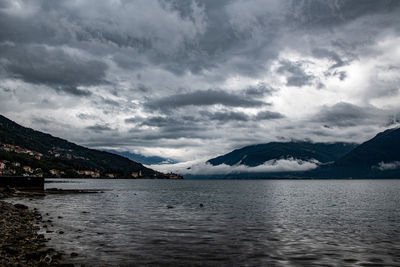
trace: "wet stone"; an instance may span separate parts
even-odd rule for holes
[[[45,250],[46,248],[45,244],[46,240],[43,234],[36,234],[40,227],[38,226],[42,224],[41,217],[37,210],[32,211],[26,206],[22,204],[16,204],[14,205],[6,202],[0,201],[0,266],[57,266],[59,262],[54,259],[50,262],[43,261],[47,254]],[[49,257],[58,252],[55,252],[49,253]],[[10,194],[5,195],[10,197]]]
[[[16,203],[18,204],[14,204],[14,207],[18,208],[16,209],[20,209],[24,210],[28,209],[28,207],[22,204]]]

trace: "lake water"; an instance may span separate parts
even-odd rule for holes
[[[105,265],[129,266],[133,265],[210,266],[400,266],[400,180],[182,180],[94,180],[77,179],[73,180],[59,180],[46,184],[47,188],[54,187],[66,189],[110,189],[104,193],[92,194],[52,195],[32,200],[17,200],[40,210],[45,220],[53,219],[51,230],[56,232],[44,235],[51,238],[49,245],[62,249],[68,254],[75,251],[79,256],[68,260],[92,266]],[[61,229],[65,234],[57,234]]]

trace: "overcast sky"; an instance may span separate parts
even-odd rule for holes
[[[114,0],[0,0],[0,113],[19,123],[92,148],[110,148],[166,157],[181,161],[209,158],[249,144],[292,139],[328,142],[337,141],[362,142],[388,127],[396,127],[400,119],[400,1],[370,0],[333,1],[239,0],[138,0],[134,1]]]

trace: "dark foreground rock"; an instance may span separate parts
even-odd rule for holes
[[[47,225],[43,223],[41,214],[35,209],[30,211],[29,207],[19,203],[13,204],[3,201],[1,199],[12,197],[32,198],[45,196],[49,194],[75,194],[100,193],[104,190],[65,190],[53,188],[45,190],[33,191],[20,191],[8,186],[0,189],[0,267],[17,266],[73,266],[73,264],[66,264],[63,254],[45,245],[46,241],[44,234],[38,234],[40,227],[39,225],[43,224],[42,228],[47,228]],[[69,257],[76,257],[75,252]],[[54,232],[47,229],[46,233]],[[64,234],[64,231],[59,231],[59,234]],[[51,220],[47,220],[46,223],[51,223]]]
[[[36,211],[29,210],[26,206],[19,204],[14,205],[0,200],[0,266],[57,266],[61,258],[61,254],[53,249],[46,247],[45,242],[46,242],[45,238],[42,234],[38,234],[39,226],[41,222],[41,215]],[[2,197],[6,197],[8,194],[2,194]]]

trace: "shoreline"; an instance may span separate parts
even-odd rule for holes
[[[28,198],[43,197],[49,194],[65,194],[88,193],[97,193],[100,191],[90,190],[63,190],[54,188],[42,191],[19,191],[11,188],[0,189],[0,266],[75,266],[72,264],[68,263],[68,256],[62,251],[58,251],[46,244],[50,238],[46,238],[44,234],[38,232],[48,232],[47,225],[50,221],[44,221],[41,214],[36,208],[32,209],[25,205],[17,203],[13,204],[5,200],[15,197]]]
[[[0,192],[0,212],[1,216],[0,223],[0,252],[0,266],[55,266],[60,265],[60,261],[62,257],[62,253],[46,245],[47,240],[43,234],[37,234],[41,228],[41,224],[43,223],[41,214],[35,209],[29,209],[29,207],[22,204],[12,204],[4,200],[13,197],[33,197],[45,194],[26,192],[21,192],[10,189]]]

